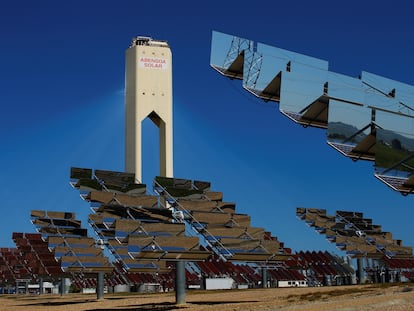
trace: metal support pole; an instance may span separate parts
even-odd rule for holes
[[[104,272],[98,272],[97,279],[97,286],[96,291],[97,295],[97,299],[100,300],[104,298]]]
[[[200,282],[200,289],[202,290],[206,290],[206,275],[202,272],[201,271]]]
[[[262,282],[262,288],[266,288],[268,287],[267,282],[267,268],[266,266],[262,266],[261,270]]]
[[[357,270],[358,284],[362,284],[363,282],[363,258],[357,258]]]
[[[185,304],[186,294],[186,282],[185,265],[185,261],[177,261],[176,264],[176,273],[175,288],[176,300],[176,304]]]
[[[43,295],[44,293],[44,289],[43,278],[39,278],[39,295]]]
[[[65,293],[65,279],[63,276],[61,279],[60,290],[60,294],[63,296]]]

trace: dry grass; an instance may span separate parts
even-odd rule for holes
[[[349,287],[345,289],[336,289],[324,292],[316,292],[306,293],[298,295],[291,295],[287,296],[288,301],[292,302],[295,301],[314,301],[333,298],[334,297],[336,297],[355,294],[358,295],[364,295],[364,293],[373,291],[373,289],[367,287],[365,288],[358,287],[352,288],[354,287]]]

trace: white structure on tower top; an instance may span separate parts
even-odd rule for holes
[[[150,37],[139,36],[132,39],[130,47],[133,47],[137,45],[156,46],[165,47],[169,47],[168,42],[166,41],[154,40]]]

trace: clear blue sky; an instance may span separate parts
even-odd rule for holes
[[[337,210],[352,210],[362,212],[407,245],[414,246],[412,227],[414,216],[413,196],[404,197],[388,188],[374,177],[372,162],[351,162],[326,144],[326,130],[302,128],[279,113],[277,105],[259,100],[242,89],[241,82],[228,80],[217,73],[209,66],[211,35],[213,30],[235,35],[329,61],[331,71],[357,77],[363,70],[414,85],[414,45],[411,38],[414,25],[411,7],[403,1],[367,3],[360,1],[257,1],[244,6],[241,1],[174,2],[106,1],[1,1],[0,6],[0,147],[1,247],[13,247],[12,232],[35,232],[29,216],[32,209],[75,211],[86,227],[89,206],[68,183],[70,166],[123,171],[124,165],[124,54],[133,36],[142,35],[169,41],[173,54],[174,129],[174,172],[176,177],[211,181],[213,190],[223,191],[225,200],[236,202],[236,211],[252,215],[252,225],[264,227],[294,250],[338,250],[295,217],[296,207],[325,208],[332,214]],[[144,182],[150,185],[158,170],[152,158],[158,157],[154,126],[146,122],[148,135],[145,141]]]

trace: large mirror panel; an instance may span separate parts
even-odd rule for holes
[[[414,115],[414,86],[410,85],[387,78],[364,71],[361,74],[361,79],[366,87],[367,95],[370,99],[368,105],[396,112],[399,112],[410,115]]]
[[[252,54],[253,48],[253,42],[249,40],[233,36],[218,32],[212,32],[212,39],[210,59],[210,65],[219,72],[224,75],[231,78],[243,79],[244,54],[246,50],[250,51]]]
[[[290,70],[283,73],[281,86],[280,99],[280,111],[294,121],[305,126],[311,126],[325,128],[327,127],[328,112],[326,99],[321,97],[324,93],[324,86],[327,80],[328,70],[318,68],[306,63],[302,63],[290,62]]]
[[[375,156],[375,127],[371,121],[371,110],[365,107],[349,104],[344,104],[343,102],[335,100],[329,100],[329,119],[327,131],[327,143],[342,154],[353,159],[357,160],[361,159],[366,160],[374,160]]]
[[[373,160],[375,155],[374,151],[375,141],[375,127],[372,121],[371,110],[363,106],[364,97],[364,91],[362,83],[360,79],[355,78],[331,72],[329,72],[324,95],[328,103],[329,110],[328,115],[327,140],[330,145],[342,154],[356,160],[360,159]]]
[[[414,191],[414,182],[413,178],[414,168],[414,118],[410,116],[400,114],[381,110],[376,110],[376,122],[378,125],[376,140],[375,176],[391,187],[398,191],[406,193]]]

